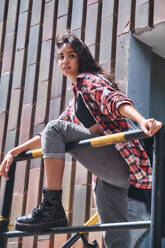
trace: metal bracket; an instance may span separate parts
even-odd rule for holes
[[[92,244],[88,243],[88,242],[84,234],[81,234],[80,236],[84,244],[85,248],[97,248],[98,246],[98,244],[96,240],[91,243]]]

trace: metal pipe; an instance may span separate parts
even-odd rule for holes
[[[77,142],[71,143],[66,144],[66,152],[73,151],[71,150],[81,149],[89,147],[93,147],[93,148],[115,144],[121,142],[125,142],[130,141],[136,139],[141,139],[150,137],[146,135],[142,130],[137,129],[135,130],[128,131],[102,136],[101,136],[94,138],[83,140]],[[42,150],[40,149],[35,149],[37,150],[27,151],[22,153],[15,157],[15,161],[22,161],[28,159],[33,159],[37,158],[42,157]]]
[[[32,236],[37,233],[29,233],[13,231],[14,232],[7,232],[7,228],[11,205],[14,181],[15,167],[15,163],[18,161],[22,161],[27,159],[31,159],[35,158],[42,157],[42,150],[40,149],[31,151],[27,151],[15,157],[12,165],[9,171],[10,176],[10,180],[6,181],[4,196],[3,202],[2,213],[0,219],[0,235],[2,243],[1,248],[5,248],[5,238],[14,237]],[[68,144],[66,146],[66,152],[77,149],[89,147],[99,147],[114,144],[121,142],[126,142],[134,139],[138,139],[147,138],[148,136],[144,134],[144,132],[140,130],[133,130],[130,131],[119,133],[108,135],[98,137],[77,142]],[[108,224],[93,226],[76,227],[64,228],[52,229],[46,232],[47,234],[54,233],[74,232],[79,232],[98,231],[110,229],[131,228],[135,228],[134,224],[138,228],[147,228],[150,226],[150,222],[136,223],[137,224],[129,223],[118,223]],[[40,233],[37,234],[40,235]]]
[[[69,248],[81,237],[81,233],[77,232],[79,233],[76,233],[66,241],[64,245],[63,244],[62,248]]]
[[[79,233],[83,232],[83,233],[87,232],[91,232],[107,230],[112,230],[131,229],[141,229],[141,228],[145,229],[149,229],[151,224],[151,221],[140,221],[136,222],[129,222],[113,223],[103,224],[87,226],[80,226],[64,227],[52,228],[48,230],[40,232],[30,232],[12,231],[3,233],[3,237],[7,238],[20,237],[28,236],[43,235],[54,234],[71,233],[75,233],[79,232]]]
[[[80,238],[82,233],[75,233],[72,237],[68,239],[62,248],[69,248]],[[99,219],[98,214],[96,213],[83,225],[86,226],[93,225],[97,223]]]
[[[150,234],[151,232],[150,239],[150,247],[152,248],[156,248],[161,247],[161,241],[163,224],[162,211],[163,187],[162,182],[163,184],[163,175],[164,145],[164,136],[163,127],[154,137],[154,142],[153,163],[153,169],[152,190],[152,194],[151,215],[151,225]]]
[[[1,248],[5,248],[6,246],[6,241],[3,235],[3,233],[7,231],[8,229],[9,220],[11,208],[12,198],[13,191],[14,179],[16,164],[16,162],[14,161],[9,171],[9,176],[10,180],[6,180],[5,185],[5,187],[3,197],[1,212],[0,217],[0,246]]]
[[[136,139],[148,138],[148,136],[141,130],[136,129],[138,130],[134,130],[123,132],[118,133],[102,136],[101,136],[94,138],[88,139],[73,143],[66,144],[66,151],[75,150],[88,147],[93,147],[93,148],[105,146],[118,143],[121,142],[125,142],[130,141]]]

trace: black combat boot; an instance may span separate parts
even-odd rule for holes
[[[67,225],[67,220],[66,215],[64,209],[62,205],[62,190],[48,190],[45,188],[43,188],[43,200],[40,205],[35,208],[31,213],[26,216],[22,216],[16,219],[15,224],[15,229],[21,231],[40,231],[45,230],[51,228],[62,227],[66,227]]]

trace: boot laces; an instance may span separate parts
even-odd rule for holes
[[[41,214],[42,211],[47,207],[51,207],[52,205],[52,204],[48,198],[47,194],[45,190],[43,190],[43,193],[44,197],[42,202],[36,207],[32,210],[32,215],[35,216],[39,214]]]
[[[32,215],[34,216],[41,215],[41,214],[43,211],[44,210],[50,207],[54,207],[54,210],[58,209],[60,206],[60,202],[61,201],[52,199],[50,200],[48,196],[47,191],[46,189],[43,189],[43,201],[36,207],[32,210]]]

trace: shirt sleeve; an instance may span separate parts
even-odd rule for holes
[[[68,106],[61,114],[58,118],[58,119],[72,122],[71,107],[72,106]]]
[[[68,121],[73,122],[77,124],[81,124],[80,123],[78,119],[75,114],[74,103],[74,99],[72,99],[69,103],[69,105],[61,114],[58,119]]]
[[[105,87],[96,88],[95,90],[90,91],[90,97],[93,102],[95,101],[96,102],[99,109],[99,110],[103,115],[108,116],[110,115],[113,119],[123,118],[123,117],[119,112],[119,106],[122,104],[126,103],[132,105],[134,105],[132,100],[131,100],[122,94],[122,92],[114,90],[112,87],[108,87],[103,86]]]
[[[120,105],[125,103],[133,105],[133,104],[132,100],[129,99],[120,92],[121,91],[112,90],[109,88],[104,88],[104,90],[102,92],[100,99],[100,107],[101,113],[105,115],[109,114],[115,118],[118,118],[123,117],[119,112],[119,107]]]

